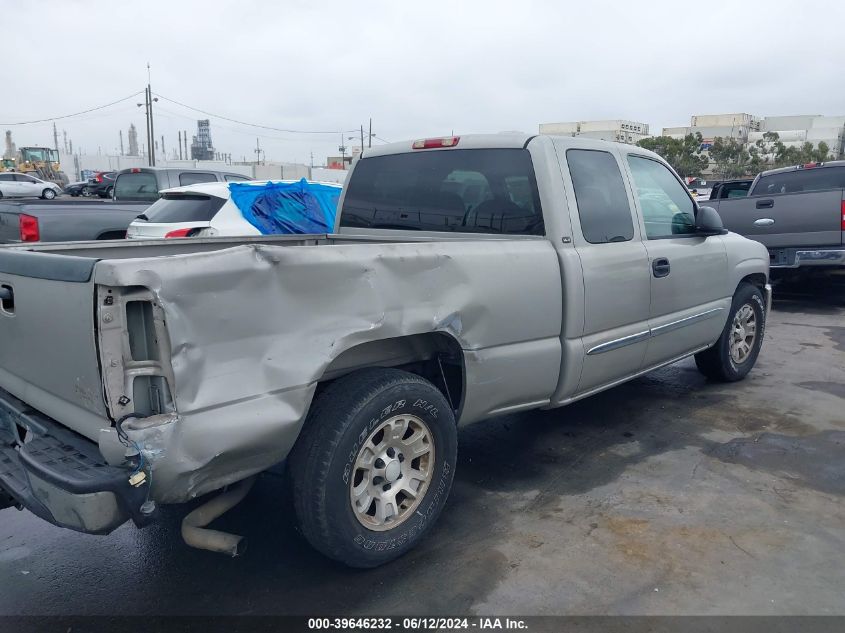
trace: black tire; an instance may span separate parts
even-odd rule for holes
[[[90,196],[90,191],[88,187],[83,187],[81,190],[81,194],[83,197],[87,197]]]
[[[55,190],[54,190],[50,188],[47,188],[42,191],[41,197],[46,200],[51,200],[55,198],[56,194]]]
[[[724,382],[731,382],[742,380],[754,366],[760,351],[765,332],[766,318],[765,301],[763,293],[759,287],[746,283],[741,283],[734,295],[727,321],[720,337],[714,346],[695,355],[695,360],[698,370],[709,379]],[[756,328],[754,339],[746,356],[738,363],[731,354],[732,334],[733,325],[738,314],[747,306],[753,311]]]
[[[106,198],[112,198],[114,188],[111,186],[106,189]]]
[[[435,522],[445,503],[453,481],[457,451],[457,430],[453,412],[441,392],[429,382],[413,374],[393,369],[366,369],[345,376],[335,381],[316,396],[303,429],[288,462],[296,514],[301,532],[316,549],[328,557],[353,567],[368,568],[386,563],[404,554],[417,544]],[[350,492],[358,473],[355,468],[359,452],[372,433],[387,421],[405,414],[424,422],[433,444],[433,465],[429,466],[431,475],[419,501],[412,504],[396,526],[379,530],[366,527],[353,509]]]

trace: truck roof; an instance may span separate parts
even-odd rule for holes
[[[765,176],[773,174],[810,169],[833,167],[845,167],[845,160],[833,160],[835,161],[830,161],[815,163],[809,163],[806,165],[797,165],[767,170],[760,173],[760,176]]]
[[[478,149],[525,148],[530,141],[536,138],[552,137],[559,141],[582,148],[606,149],[611,145],[627,151],[635,148],[638,153],[658,157],[653,152],[637,146],[595,139],[591,139],[580,136],[515,133],[507,133],[495,134],[460,134],[452,136],[421,138],[391,143],[364,149],[362,157],[369,157],[414,152],[413,143],[422,140],[427,140],[456,138],[459,140],[453,145],[441,149]],[[416,149],[416,151],[435,151],[442,148]]]

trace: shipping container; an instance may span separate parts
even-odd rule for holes
[[[777,116],[765,117],[763,121],[762,131],[794,130],[801,129],[805,130],[810,128],[813,120],[822,115],[791,115],[789,116]]]
[[[753,115],[745,113],[729,113],[725,114],[717,114],[695,115],[691,116],[691,127],[725,127],[746,126],[752,129],[759,129],[759,118]]]
[[[574,135],[578,133],[579,129],[579,122],[561,122],[559,123],[545,123],[539,125],[539,134],[558,135]]]
[[[778,134],[778,140],[782,142],[805,141],[807,140],[807,130],[774,130],[770,131]],[[764,134],[770,133],[769,131],[765,132],[759,131],[751,131],[748,136],[748,143],[753,144],[759,140],[763,140]]]

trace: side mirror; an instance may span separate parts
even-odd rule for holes
[[[709,235],[723,235],[729,232],[724,227],[720,216],[716,209],[706,206],[700,206],[696,215],[695,229],[698,235],[708,236]]]

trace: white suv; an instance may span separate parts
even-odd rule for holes
[[[207,182],[163,190],[159,199],[128,226],[126,237],[130,239],[150,239],[161,238],[263,235],[261,231],[248,221],[232,199],[228,182]],[[264,187],[270,184],[296,184],[296,180],[278,180],[274,181],[251,181],[237,184],[245,186]],[[338,197],[343,187],[337,183],[307,182],[337,189]]]
[[[61,188],[54,183],[48,182],[27,174],[11,172],[0,173],[0,198],[7,197],[40,197],[46,199],[53,199],[62,192]]]

